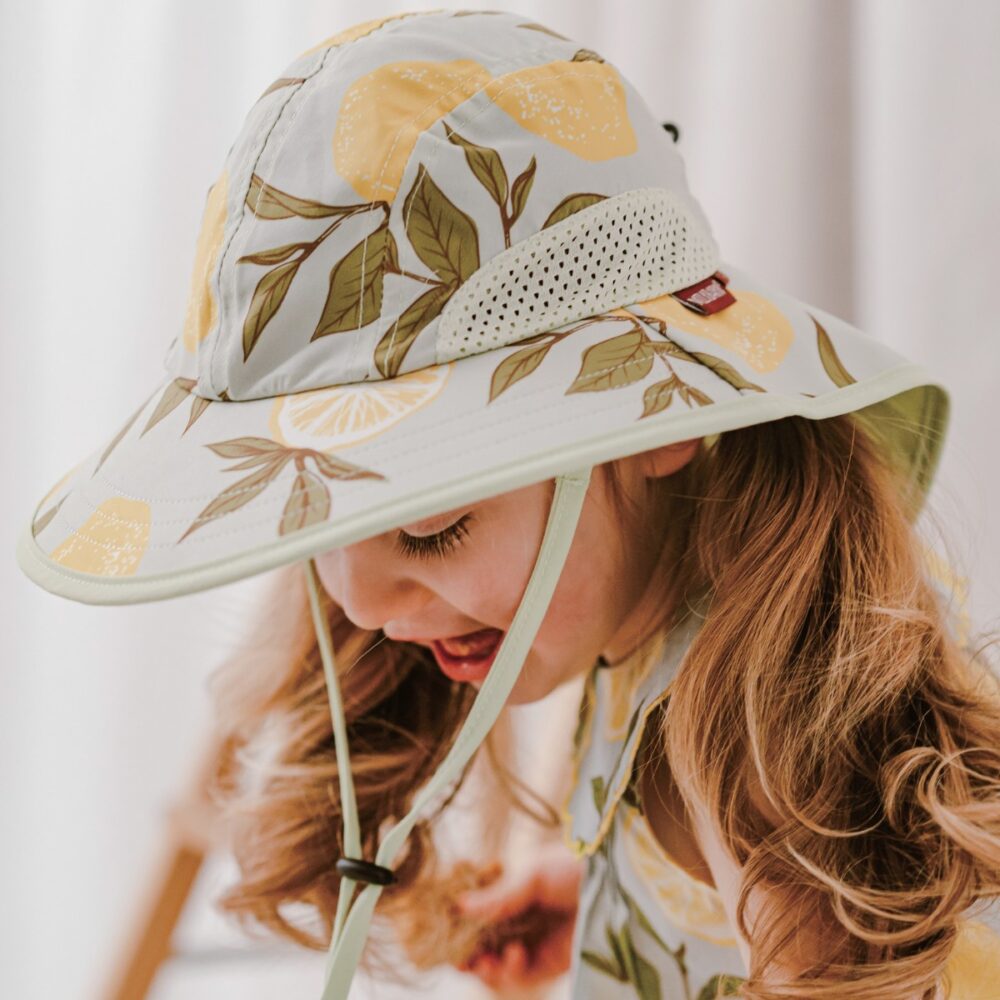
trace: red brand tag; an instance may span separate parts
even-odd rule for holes
[[[691,310],[704,315],[715,313],[733,304],[738,300],[725,288],[729,278],[720,271],[716,271],[713,275],[685,288],[671,293],[671,295]]]

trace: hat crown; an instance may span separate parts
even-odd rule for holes
[[[353,26],[298,57],[252,106],[206,201],[183,330],[167,351],[166,370],[208,399],[248,399],[390,377],[521,340],[563,323],[684,287],[713,273],[720,261],[708,222],[687,187],[682,159],[658,120],[627,80],[602,56],[516,12],[431,11],[398,15]]]

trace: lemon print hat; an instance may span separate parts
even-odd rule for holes
[[[433,10],[400,14],[356,25],[301,54],[252,105],[208,195],[194,260],[188,309],[166,354],[164,377],[142,400],[123,391],[123,423],[41,498],[17,542],[18,564],[40,586],[76,601],[107,605],[151,601],[209,588],[295,561],[303,562],[327,681],[338,754],[344,764],[349,755],[327,622],[320,612],[314,555],[543,479],[557,483],[547,528],[522,601],[462,731],[432,782],[415,794],[410,813],[384,836],[376,859],[361,858],[349,765],[340,768],[344,818],[341,894],[323,998],[345,997],[378,895],[414,822],[475,751],[514,683],[559,578],[593,465],[652,447],[796,414],[815,419],[854,411],[906,475],[915,514],[932,479],[947,422],[948,394],[927,372],[844,320],[765,285],[721,255],[672,137],[621,72],[597,52],[515,11]]]

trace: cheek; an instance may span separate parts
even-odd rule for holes
[[[469,560],[468,567],[463,567],[461,583],[449,592],[457,605],[464,608],[470,616],[486,624],[506,630],[513,619],[532,571],[541,539],[541,532],[536,539],[530,529],[507,537],[503,542],[496,541],[477,550],[475,560]]]
[[[568,557],[539,635],[538,646],[540,651],[548,649],[551,653],[581,651],[588,657],[592,646],[599,648],[614,631],[623,612],[624,595],[619,583],[622,572],[618,547],[607,534],[613,528],[602,513],[589,504],[582,516]]]
[[[342,606],[343,602],[341,590],[341,575],[338,571],[337,556],[336,551],[328,551],[313,557],[316,569],[316,574],[324,590],[335,603]]]

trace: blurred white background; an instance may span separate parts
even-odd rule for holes
[[[0,501],[8,542],[0,583],[4,618],[0,715],[0,997],[96,1000],[158,857],[167,811],[195,764],[210,724],[205,680],[234,637],[260,578],[187,598],[131,607],[97,608],[55,598],[26,581],[13,560],[15,540],[36,502],[68,468],[116,430],[161,375],[164,350],[180,327],[204,196],[250,104],[297,54],[349,24],[423,5],[325,0],[88,0],[2,0],[0,28],[0,302],[3,462],[9,481]],[[950,443],[931,502],[953,539],[957,568],[971,579],[969,610],[975,627],[1000,627],[1000,467],[997,460],[1000,340],[994,296],[1000,283],[1000,59],[1000,4],[990,0],[541,0],[512,8],[596,49],[628,75],[658,115],[679,125],[690,186],[707,211],[724,256],[778,287],[851,321],[939,372],[955,401]],[[308,953],[283,963],[258,948],[251,958],[223,960],[221,951],[163,973],[155,1000],[319,996],[321,957]],[[183,939],[201,950],[225,949],[240,939],[210,912],[211,889],[225,877],[224,862],[199,885],[199,902],[182,925]],[[458,975],[445,992],[459,998]]]

